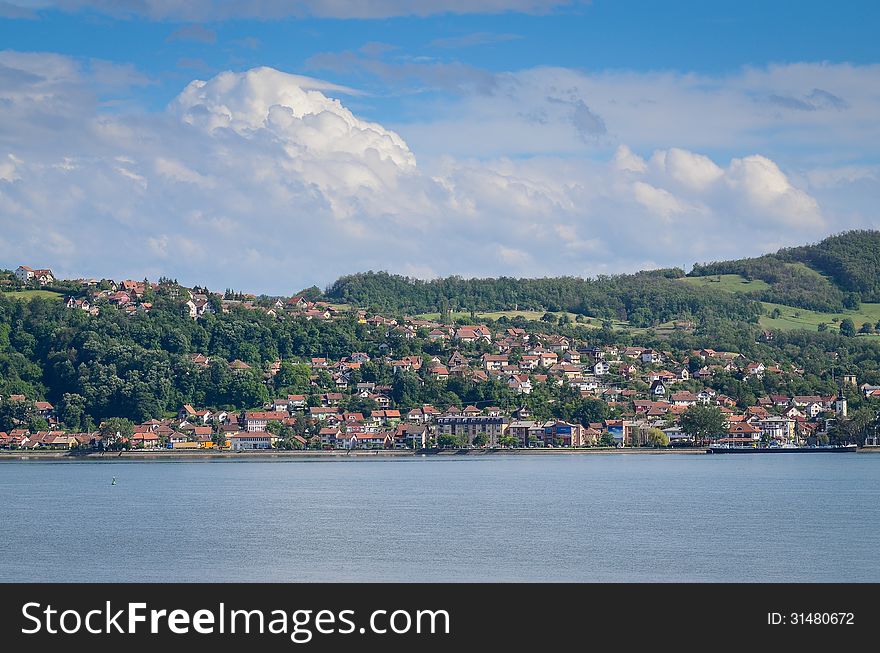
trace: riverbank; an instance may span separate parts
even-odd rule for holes
[[[312,450],[223,451],[200,450],[196,451],[178,450],[166,450],[74,453],[66,451],[30,451],[10,450],[0,451],[0,460],[40,460],[91,461],[99,460],[118,461],[177,461],[181,460],[198,461],[212,460],[321,459],[334,460],[355,459],[389,459],[422,456],[426,457],[465,458],[486,456],[539,455],[619,455],[623,454],[662,455],[674,454],[701,455],[706,453],[705,449],[697,448],[658,449],[650,448],[617,448],[609,447],[584,449],[548,449],[540,448],[518,449],[420,450],[334,450],[330,451]]]
[[[0,461],[31,460],[94,461],[98,460],[155,462],[160,461],[258,460],[312,459],[337,460],[353,459],[368,460],[420,457],[467,458],[490,456],[652,455],[702,455],[708,452],[702,448],[680,448],[666,449],[644,448],[606,448],[569,449],[557,448],[442,450],[433,449],[412,451],[408,450],[333,450],[329,451],[315,450],[277,450],[255,451],[165,450],[73,453],[66,451],[38,451],[0,450]],[[880,446],[859,448],[857,453],[880,453]]]

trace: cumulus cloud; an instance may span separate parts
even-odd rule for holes
[[[777,217],[784,222],[797,227],[821,225],[821,216],[817,201],[804,192],[792,186],[789,180],[774,162],[762,156],[754,155],[739,159],[734,159],[731,163],[727,180],[732,189],[742,192],[749,203],[757,210]]]
[[[668,150],[655,152],[650,163],[660,171],[686,187],[696,190],[703,190],[721,178],[724,173],[721,168],[706,156],[687,151],[679,148],[672,148]]]
[[[223,73],[187,84],[163,112],[103,113],[89,63],[52,55],[1,54],[0,73],[9,82],[0,86],[0,251],[5,267],[23,263],[52,266],[60,275],[173,276],[187,282],[280,293],[316,283],[322,286],[342,274],[373,268],[420,275],[586,275],[635,270],[649,262],[666,265],[760,253],[767,243],[794,244],[822,236],[832,224],[804,177],[789,174],[768,157],[749,153],[721,161],[682,147],[647,150],[623,143],[606,156],[417,157],[404,134],[354,114],[343,100],[353,89],[268,68]],[[571,133],[570,104],[549,103],[558,113],[546,117]],[[565,88],[554,88],[553,97],[571,100]]]

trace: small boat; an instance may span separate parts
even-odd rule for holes
[[[115,477],[113,477],[111,483],[111,485],[117,485],[117,478]]]

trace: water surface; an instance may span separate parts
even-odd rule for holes
[[[880,456],[837,453],[775,456],[611,455],[424,457],[388,460],[327,460],[156,462],[94,461],[9,461],[0,464],[0,581],[728,581],[880,581]]]

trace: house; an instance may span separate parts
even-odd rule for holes
[[[658,379],[653,381],[650,388],[650,393],[655,396],[665,396],[667,389],[663,381]]]
[[[557,375],[561,374],[564,378],[571,379],[581,377],[582,373],[581,367],[569,364],[564,363],[560,364],[557,364],[551,367],[550,371]]]
[[[343,393],[334,392],[336,393],[330,392],[332,393],[321,393],[320,398],[322,407],[337,406],[343,399]]]
[[[33,269],[27,266],[21,265],[15,270],[15,275],[18,280],[23,283],[28,283],[34,280],[41,285],[46,285],[54,281],[55,277],[50,269]]]
[[[661,353],[651,349],[647,349],[642,351],[639,357],[643,363],[650,364],[657,364],[662,362],[662,355]]]
[[[443,340],[448,339],[449,335],[447,331],[442,329],[434,329],[429,332],[428,337],[431,341]]]
[[[230,444],[230,448],[235,451],[252,450],[263,450],[273,448],[280,438],[273,434],[266,432],[250,432],[233,435],[227,439]]]
[[[324,427],[320,429],[318,434],[322,447],[331,447],[340,448],[346,446],[346,443],[343,432],[337,425],[333,427]]]
[[[339,409],[336,407],[309,407],[309,413],[310,417],[322,421],[339,416]]]
[[[762,430],[765,437],[782,442],[789,442],[793,440],[795,436],[795,426],[796,422],[794,419],[778,417],[767,417],[757,421],[755,425]]]
[[[508,355],[500,355],[484,354],[481,358],[484,369],[489,370],[499,370],[504,366],[508,364]]]
[[[380,410],[374,410],[371,415],[372,419],[380,421],[385,425],[393,426],[401,420],[401,414],[399,410],[395,409],[382,409]]]
[[[520,394],[530,394],[532,390],[532,384],[528,375],[524,374],[512,374],[508,379],[508,386]]]
[[[289,408],[293,410],[299,410],[303,409],[306,405],[307,400],[306,395],[292,394],[287,396],[288,404]]]
[[[385,432],[379,432],[375,433],[352,433],[348,439],[348,448],[353,449],[359,448],[372,449],[392,448],[394,443],[394,438],[393,433]]]
[[[48,420],[54,413],[54,406],[50,402],[44,401],[35,401],[34,404],[35,412],[41,417]]]
[[[486,342],[491,342],[491,331],[485,326],[462,326],[457,329],[455,333],[455,338],[462,342],[475,342],[479,340],[483,340]]]
[[[582,362],[581,358],[581,354],[578,350],[574,349],[570,349],[564,353],[563,357],[563,361],[575,365],[580,365]]]
[[[521,357],[519,365],[521,370],[532,370],[537,369],[541,362],[540,356],[531,354],[526,354]]]
[[[448,380],[449,376],[449,372],[448,368],[442,365],[436,365],[429,368],[429,372],[434,379],[439,380]]]
[[[597,376],[602,376],[608,374],[610,368],[610,364],[603,360],[598,360],[593,366],[593,373]]]
[[[695,404],[700,400],[698,396],[689,391],[679,391],[671,394],[670,398],[674,405],[690,406]]]
[[[412,409],[407,415],[407,420],[411,422],[420,423],[426,423],[431,421],[441,414],[439,410],[432,406],[425,403],[422,407]]]
[[[737,446],[756,447],[763,433],[762,429],[747,422],[739,422],[730,425],[726,436],[718,438],[718,442],[728,444],[732,446]]]
[[[282,416],[273,411],[253,411],[244,413],[244,422],[245,430],[251,433],[266,431],[269,421],[281,421]]]
[[[135,432],[131,439],[132,445],[134,448],[143,449],[159,449],[161,445],[160,442],[160,436],[153,431]]]

